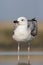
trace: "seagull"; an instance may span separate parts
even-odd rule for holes
[[[30,49],[30,41],[34,39],[36,37],[37,33],[37,20],[34,18],[33,18],[29,20],[25,17],[19,17],[18,19],[13,21],[13,22],[15,25],[14,30],[13,39],[17,41],[18,43],[18,54],[20,49],[19,43],[20,45],[21,41],[23,43],[28,43],[28,53]],[[29,54],[28,57],[28,62],[30,62],[29,58]],[[19,54],[18,57],[18,62],[20,58],[19,59]]]

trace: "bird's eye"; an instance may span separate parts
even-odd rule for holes
[[[24,19],[20,20],[23,21],[24,21]]]

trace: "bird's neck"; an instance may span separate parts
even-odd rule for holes
[[[26,29],[27,27],[27,25],[19,25],[18,28],[21,28]]]

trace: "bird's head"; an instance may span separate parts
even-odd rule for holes
[[[19,17],[18,19],[13,21],[15,24],[22,25],[26,25],[27,23],[27,19],[24,17]]]

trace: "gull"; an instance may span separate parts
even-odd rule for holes
[[[26,43],[27,44],[28,42],[28,53],[30,49],[30,43],[31,45],[30,41],[34,39],[36,37],[37,33],[37,20],[34,18],[29,20],[25,17],[19,17],[18,19],[13,21],[13,22],[15,25],[13,37],[13,39],[17,41],[18,43],[18,52],[19,54],[20,46],[19,45],[21,42],[25,44]],[[28,54],[28,64],[29,62],[30,64],[30,60],[29,59],[30,59]],[[20,59],[19,56],[18,54],[18,56],[18,63]]]

